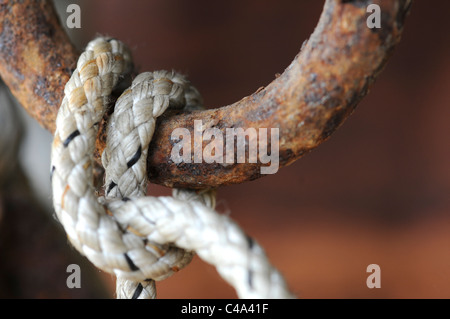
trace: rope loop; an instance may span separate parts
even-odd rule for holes
[[[56,129],[52,146],[51,167],[53,203],[57,218],[63,226],[72,245],[98,268],[117,276],[117,298],[156,298],[155,281],[163,280],[187,265],[195,253],[201,258],[215,266],[220,275],[234,287],[241,298],[293,298],[280,274],[268,261],[262,248],[227,217],[215,212],[215,190],[198,191],[175,189],[172,196],[160,197],[146,196],[147,180],[146,163],[148,147],[156,127],[156,118],[169,108],[195,109],[201,107],[201,97],[197,90],[180,74],[166,71],[146,72],[138,75],[117,100],[107,128],[107,145],[101,159],[105,169],[105,197],[97,197],[93,179],[93,157],[99,124],[111,99],[110,95],[132,68],[131,54],[123,43],[115,39],[100,37],[90,42],[78,60],[77,67],[65,88],[65,94],[56,121]]]

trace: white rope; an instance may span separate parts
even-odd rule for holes
[[[180,75],[173,72],[160,71],[152,73],[148,72],[140,74],[133,82],[131,88],[125,91],[116,102],[115,108],[108,125],[106,148],[102,155],[102,163],[105,169],[105,186],[107,199],[121,199],[133,196],[137,197],[145,196],[147,189],[147,158],[148,148],[154,132],[156,123],[156,117],[162,114],[168,107],[175,108],[185,106],[189,108],[200,104],[201,98],[197,90]],[[143,282],[129,281],[119,276],[116,283],[116,292],[117,298],[124,299],[138,298],[143,299],[156,298],[156,292],[154,280],[148,279]],[[180,269],[190,262],[193,256],[193,252],[185,251],[181,255],[177,247],[150,243],[157,253],[156,259],[162,254],[167,255],[180,255],[181,259],[171,269]],[[134,230],[128,226],[128,230]]]
[[[106,181],[107,198],[98,198],[93,183],[93,157],[98,127],[113,89],[131,65],[131,57],[126,46],[114,39],[98,38],[88,44],[86,50],[80,57],[77,67],[65,88],[65,96],[57,116],[55,136],[52,146],[52,178],[53,202],[57,217],[65,229],[71,243],[96,266],[105,271],[116,274],[120,286],[135,285],[126,291],[136,291],[136,283],[153,285],[152,281],[165,279],[190,261],[193,250],[204,260],[215,266],[221,276],[235,288],[240,298],[292,298],[281,275],[269,263],[261,247],[251,239],[233,222],[226,216],[218,214],[213,210],[215,199],[213,191],[198,192],[186,190],[174,190],[174,197],[134,197],[145,194],[145,172],[135,163],[146,160],[147,145],[155,128],[155,120],[168,106],[179,107],[197,103],[198,97],[185,79],[175,74],[164,72],[146,73],[137,77],[130,89],[126,90],[117,102],[118,112],[109,130],[109,144],[102,158],[105,167],[112,167]],[[144,297],[152,297],[153,286],[149,288],[141,287]],[[122,111],[120,107],[123,102],[124,109],[132,109],[131,113]],[[129,292],[117,294],[129,298]]]

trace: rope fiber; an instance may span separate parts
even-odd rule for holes
[[[146,167],[147,150],[156,126],[156,118],[169,108],[195,109],[201,106],[201,98],[197,90],[182,76],[174,72],[160,71],[142,73],[135,78],[130,88],[126,89],[118,99],[108,125],[106,149],[102,155],[102,163],[105,168],[105,196],[98,197],[94,186],[93,167],[95,144],[100,122],[111,99],[110,95],[125,76],[131,72],[131,55],[128,48],[116,39],[101,37],[90,42],[78,60],[77,67],[65,87],[65,95],[56,119],[56,129],[52,145],[51,168],[53,203],[57,218],[64,228],[71,244],[97,267],[117,276],[116,298],[156,298],[155,281],[163,280],[187,265],[195,253],[205,261],[215,266],[219,274],[234,287],[240,298],[293,298],[281,275],[269,262],[262,248],[242,231],[230,218],[215,212],[215,190],[196,191],[181,189],[173,189],[173,196],[155,197],[145,196],[147,188]]]

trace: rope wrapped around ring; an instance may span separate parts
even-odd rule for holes
[[[130,88],[125,91],[117,100],[114,110],[108,122],[106,148],[102,155],[102,163],[105,169],[105,180],[106,198],[110,200],[145,196],[147,189],[147,158],[148,148],[156,126],[156,117],[160,115],[169,107],[173,109],[183,107],[188,110],[201,107],[201,97],[199,93],[183,76],[175,72],[160,71],[142,73],[135,78]],[[152,277],[142,282],[129,281],[121,277],[117,277],[116,288],[116,297],[122,299],[145,298],[156,298],[156,292],[155,283]],[[193,251],[184,251],[172,245],[167,244],[163,245],[147,241],[146,246],[155,256],[155,262],[159,259],[171,260],[171,268],[174,272],[182,268],[190,262],[193,256]],[[139,235],[132,227],[127,226],[127,230]]]
[[[176,270],[184,267],[191,260],[193,251],[205,261],[214,265],[221,276],[235,288],[240,298],[293,298],[281,275],[269,262],[262,248],[227,217],[214,211],[214,191],[199,192],[175,189],[172,196],[158,197],[142,196],[146,189],[145,172],[135,164],[146,159],[147,146],[155,129],[155,118],[170,106],[185,107],[199,99],[194,90],[182,76],[167,72],[146,73],[139,75],[117,101],[115,120],[109,127],[109,145],[101,158],[108,171],[111,165],[111,171],[106,178],[106,198],[97,196],[93,175],[93,155],[100,121],[111,99],[110,94],[131,67],[131,55],[125,45],[118,40],[107,38],[97,38],[89,43],[79,59],[75,71],[65,87],[65,95],[58,113],[54,138],[52,145],[51,166],[53,205],[58,219],[63,226],[72,245],[96,266],[104,271],[115,274],[121,282],[143,283],[167,278]],[[132,112],[121,112],[121,103]],[[150,289],[147,297],[153,297]],[[135,286],[132,298],[137,291]],[[122,136],[120,132],[129,132]]]

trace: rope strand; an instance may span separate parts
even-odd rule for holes
[[[240,298],[293,298],[279,272],[271,266],[261,247],[251,239],[230,219],[214,211],[215,191],[174,190],[173,197],[139,197],[146,193],[146,172],[140,165],[145,162],[148,144],[155,129],[155,118],[170,106],[194,108],[198,106],[199,96],[185,79],[174,73],[164,72],[144,73],[134,80],[131,88],[125,91],[117,102],[115,120],[110,126],[108,144],[101,160],[107,169],[105,198],[97,198],[92,175],[94,147],[98,129],[98,124],[104,113],[112,91],[131,67],[131,56],[127,48],[118,39],[98,38],[89,43],[85,51],[80,57],[75,71],[65,87],[65,96],[57,116],[55,136],[52,146],[51,168],[52,176],[53,202],[56,214],[74,247],[100,269],[115,274],[118,279],[118,296],[129,298],[134,296],[151,297],[156,295],[153,280],[162,280],[188,264],[194,251],[204,260],[215,266],[221,276],[235,288]]]
[[[168,108],[178,108],[184,105],[198,104],[201,99],[199,93],[180,75],[173,72],[159,71],[154,73],[147,72],[141,74],[135,78],[130,88],[119,97],[108,124],[106,148],[102,155],[102,163],[105,169],[105,180],[106,198],[110,200],[145,196],[147,188],[147,158],[148,148],[155,129],[156,117],[161,115]],[[116,297],[121,299],[150,298],[156,298],[156,288],[153,280],[147,278],[144,282],[129,281],[124,278],[119,277],[116,283]],[[158,256],[170,254],[175,256],[180,255],[181,259],[173,258],[176,262],[172,265],[172,269],[182,269],[191,261],[194,252],[186,251],[181,255],[178,248],[173,246],[162,245],[152,242],[147,244],[155,248]],[[134,231],[128,225],[127,230]]]

